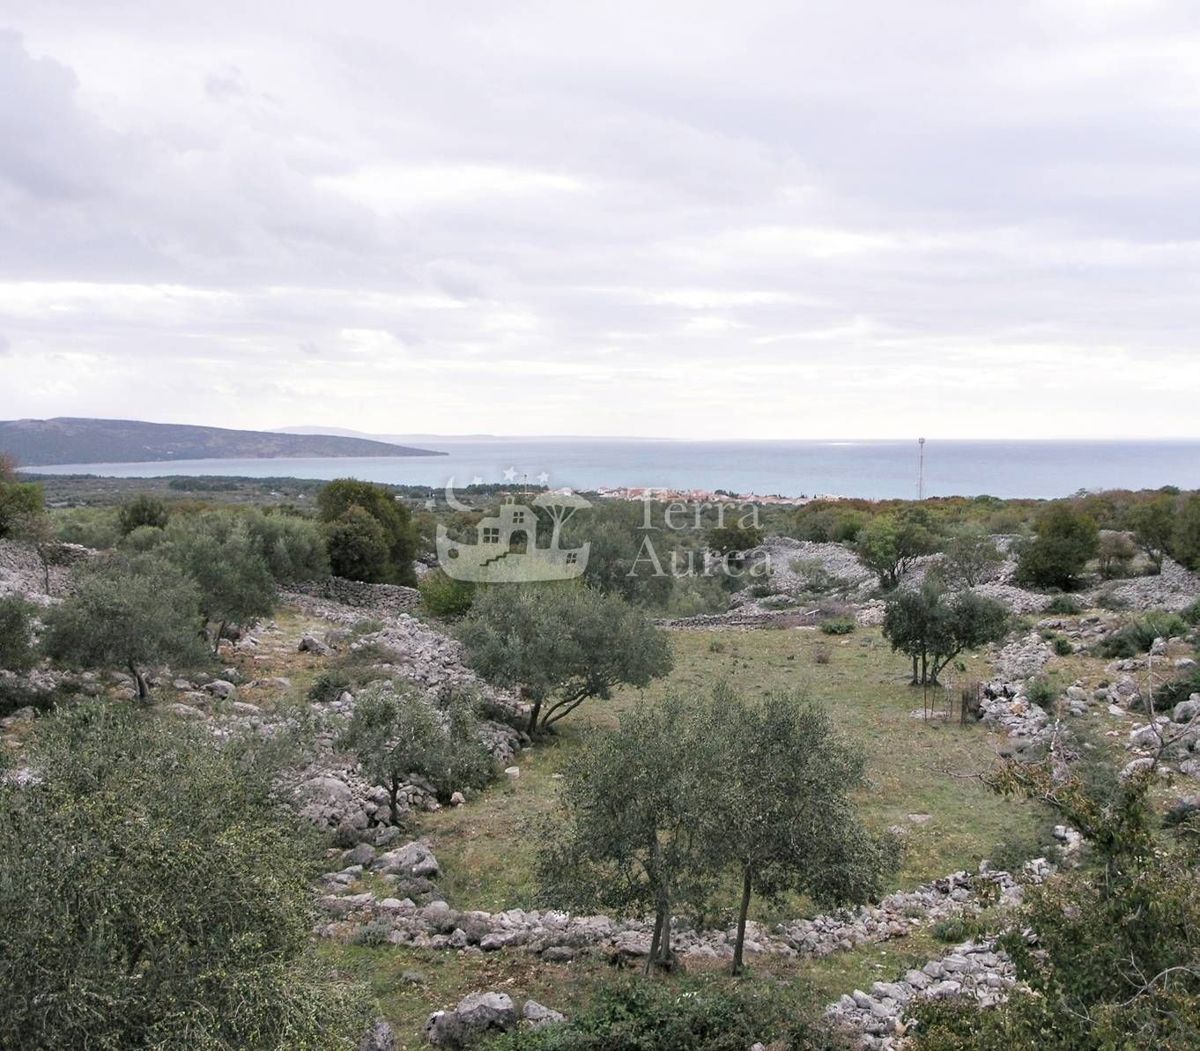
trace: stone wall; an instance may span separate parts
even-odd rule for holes
[[[386,617],[413,610],[419,604],[420,594],[417,589],[400,585],[366,583],[338,577],[328,578],[291,585],[289,590],[303,595],[334,602]]]

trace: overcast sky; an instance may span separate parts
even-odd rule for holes
[[[0,417],[90,415],[265,428],[309,424],[382,432],[644,435],[688,437],[1177,437],[1200,434],[1200,3],[1145,0],[888,0],[679,2],[236,2],[0,0]]]

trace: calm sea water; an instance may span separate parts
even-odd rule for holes
[[[473,481],[502,482],[511,470],[517,480],[537,481],[544,471],[549,485],[593,489],[606,486],[661,486],[683,489],[723,489],[740,493],[910,498],[917,495],[918,451],[916,442],[729,441],[711,442],[628,439],[523,439],[423,439],[421,443],[449,453],[438,457],[230,459],[37,467],[36,472],[141,477],[170,474],[197,475],[286,476],[319,479],[349,476],[389,483],[463,486]],[[1200,489],[1200,441],[1125,442],[1001,441],[929,441],[925,448],[925,490],[928,495],[981,495],[1053,498],[1085,488],[1155,488],[1167,484]]]

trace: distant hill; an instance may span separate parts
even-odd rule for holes
[[[161,461],[235,458],[421,456],[441,455],[445,453],[361,438],[319,434],[303,435],[136,421],[61,417],[44,420],[0,421],[0,453],[11,457],[22,467],[58,464]]]

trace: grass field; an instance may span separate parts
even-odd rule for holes
[[[668,693],[697,694],[724,678],[749,697],[786,689],[828,707],[846,736],[858,742],[868,753],[871,785],[863,797],[864,811],[872,825],[905,827],[906,853],[896,884],[907,887],[961,868],[974,868],[1000,845],[1015,838],[1024,843],[1046,827],[1045,818],[1034,805],[994,796],[974,777],[989,766],[1003,739],[979,726],[920,719],[924,692],[908,685],[907,661],[892,652],[875,628],[833,639],[807,629],[748,631],[678,631],[672,635],[676,658],[674,673],[644,691],[647,701]],[[637,702],[638,694],[630,690],[607,702],[591,702],[566,722],[558,739],[522,754],[520,779],[498,785],[469,806],[424,816],[419,824],[444,866],[446,899],[455,907],[493,910],[529,906],[535,897],[532,874],[536,842],[534,822],[553,808],[557,775],[594,728],[612,725],[624,709]],[[959,682],[988,676],[987,664],[979,657],[968,657],[955,675]],[[942,690],[932,690],[930,698],[942,704]],[[828,663],[817,663],[818,653],[828,654]]]

